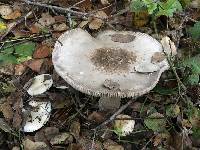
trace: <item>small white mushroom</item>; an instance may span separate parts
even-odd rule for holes
[[[133,131],[135,124],[135,120],[133,120],[130,116],[121,114],[117,116],[115,121],[114,122],[114,129],[118,131],[120,135],[120,136],[124,136],[128,135]]]
[[[22,131],[27,132],[33,132],[39,129],[48,121],[50,117],[51,107],[51,103],[49,102],[44,102],[30,101],[29,104],[29,106],[32,106],[27,109],[25,107],[23,113],[24,115],[22,116],[26,116],[24,121],[24,125],[23,126]]]
[[[47,74],[42,74],[40,75],[39,75],[35,77],[32,79],[31,79],[25,84],[24,89],[26,89],[28,93],[28,94],[32,96],[41,94],[45,92],[52,86],[53,82],[52,77],[51,79],[51,75]]]
[[[159,61],[152,61],[152,58],[158,53],[163,53],[163,47],[157,40],[146,34],[137,32],[127,31],[106,31],[99,33],[97,37],[93,38],[88,32],[78,28],[76,29],[70,30],[61,35],[55,45],[52,55],[52,59],[54,67],[57,73],[73,87],[78,90],[89,95],[105,97],[118,97],[122,98],[127,97],[138,97],[148,92],[155,87],[162,73],[169,68],[169,66],[166,58]],[[145,67],[144,64],[151,64]],[[110,81],[112,82],[105,82]]]

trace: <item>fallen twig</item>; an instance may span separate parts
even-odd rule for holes
[[[39,7],[43,7],[56,10],[62,12],[66,13],[66,12],[76,15],[86,17],[93,17],[98,18],[104,20],[106,19],[101,17],[100,17],[94,14],[83,12],[73,10],[70,8],[65,8],[52,5],[50,5],[42,3],[37,2],[33,2],[29,0],[24,0],[24,2],[30,5],[39,6]]]

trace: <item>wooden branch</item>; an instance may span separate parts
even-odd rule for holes
[[[41,7],[52,9],[65,13],[67,13],[65,12],[80,16],[85,17],[93,17],[98,18],[104,20],[106,19],[104,18],[102,18],[96,15],[89,13],[81,12],[73,10],[70,8],[66,8],[55,6],[42,3],[37,2],[33,2],[29,0],[25,0],[23,1],[27,4],[36,6]]]

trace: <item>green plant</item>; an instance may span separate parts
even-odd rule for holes
[[[33,50],[34,52],[36,44],[32,42],[28,41],[28,42],[16,44],[14,43],[9,43],[4,45],[0,50],[0,65],[9,64],[7,63],[15,64],[20,63],[27,60],[32,58]]]
[[[189,28],[188,31],[188,32],[194,40],[198,40],[200,37],[200,21],[199,21],[195,23],[194,26]]]
[[[178,67],[182,68],[184,71],[184,82],[187,84],[191,85],[195,85],[199,83],[200,69],[200,55],[196,55],[196,56],[186,59],[180,63],[179,62]],[[189,73],[186,73],[187,72]]]
[[[174,15],[172,14],[177,11],[181,11],[182,10],[182,6],[180,2],[177,0],[167,0],[163,2],[164,1],[156,0],[132,0],[131,3],[131,10],[134,12],[143,11],[145,9],[147,10],[149,14],[153,15],[154,17],[158,17],[162,15],[170,17]]]

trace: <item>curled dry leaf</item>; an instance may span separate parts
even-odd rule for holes
[[[96,16],[100,17],[98,18],[93,18],[91,22],[89,24],[89,28],[95,30],[99,29],[104,23],[104,21],[102,20],[103,19],[106,19],[108,17],[106,13],[103,11],[98,11],[96,14]],[[103,18],[101,19],[100,18],[101,18]]]
[[[163,47],[164,52],[168,55],[171,56],[173,56],[177,54],[177,50],[175,45],[174,42],[171,41],[169,37],[166,36],[161,39],[161,43]]]

